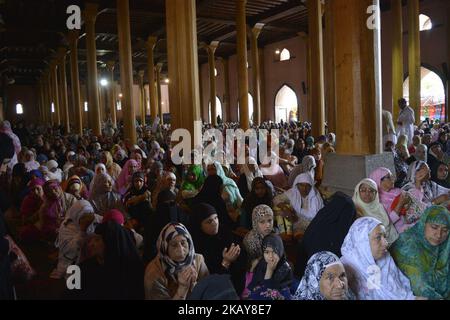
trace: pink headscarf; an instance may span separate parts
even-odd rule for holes
[[[117,186],[117,189],[122,196],[126,191],[131,178],[131,173],[129,168],[131,165],[136,166],[138,166],[138,162],[133,159],[129,159],[125,164],[116,182]]]
[[[106,223],[108,221],[114,221],[119,224],[122,225],[124,224],[125,220],[124,221],[124,216],[121,211],[120,211],[116,209],[112,209],[105,213],[103,217],[102,223]]]
[[[46,183],[45,182],[44,180],[39,178],[36,178],[29,181],[28,186],[30,189],[36,186],[42,186]]]
[[[401,189],[395,188],[392,189],[388,192],[383,191],[381,187],[381,179],[387,175],[392,174],[390,170],[386,168],[382,167],[380,167],[374,171],[370,174],[369,178],[376,182],[378,188],[379,196],[380,201],[385,209],[387,213],[391,212],[391,205],[395,198],[400,194],[401,194]]]

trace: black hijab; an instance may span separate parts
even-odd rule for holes
[[[271,189],[263,177],[256,177],[252,182],[252,189],[250,193],[246,196],[242,204],[242,208],[245,212],[246,216],[245,217],[245,227],[250,230],[252,227],[252,215],[253,209],[259,205],[265,204],[272,208],[273,202],[273,198]],[[265,196],[261,198],[256,195],[255,188],[258,183],[265,185],[266,191]]]
[[[201,280],[194,288],[192,292],[188,298],[188,300],[240,300],[236,292],[230,279],[229,275],[222,275],[214,274],[206,277]]]
[[[439,162],[438,164],[434,166],[431,170],[431,180],[438,184],[438,185],[442,186],[446,188],[450,188],[450,183],[446,180],[448,179],[442,180],[438,179],[438,171],[440,166],[443,165],[447,166],[448,168],[448,165],[443,162]]]
[[[309,258],[317,252],[328,251],[333,253],[340,257],[341,253],[340,249],[347,234],[356,217],[356,211],[354,203],[350,197],[341,192],[337,192],[332,197],[329,203],[322,208],[311,222],[306,230],[302,241],[299,245],[297,257],[297,262],[295,266],[295,276],[301,278],[303,275]]]
[[[270,234],[263,239],[262,247],[263,251],[268,247],[272,248],[274,252],[276,252],[280,259],[272,276],[271,281],[266,284],[272,289],[279,290],[290,286],[293,280],[293,276],[291,268],[286,258],[283,242],[280,236],[274,234]],[[265,280],[265,275],[267,267],[267,263],[263,257],[256,266],[253,278],[251,282],[248,287],[249,290],[252,290],[258,286],[262,285]]]

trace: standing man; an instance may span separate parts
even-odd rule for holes
[[[397,121],[398,129],[397,131],[398,135],[405,134],[408,138],[408,144],[412,144],[412,139],[414,135],[414,126],[415,120],[414,111],[411,107],[407,106],[407,101],[403,98],[402,98],[398,100],[398,105],[401,110]]]

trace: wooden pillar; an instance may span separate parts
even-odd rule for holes
[[[450,97],[450,24],[447,19],[447,71],[446,92],[446,96],[445,115],[445,119],[446,123],[448,123],[450,118],[449,116],[450,110],[449,111]],[[450,14],[450,7],[448,7],[447,14],[447,18]]]
[[[205,109],[204,100],[204,89],[203,80],[202,69],[200,65],[199,67],[199,85],[200,103],[200,115],[202,120],[206,119],[205,118],[205,114],[207,115],[209,111],[210,110],[206,111]]]
[[[311,94],[310,90],[311,84],[311,54],[309,42],[309,35],[304,32],[303,32],[298,33],[298,34],[305,44],[306,59],[305,63],[306,67],[306,94],[305,111],[306,109],[305,115],[305,119],[303,120],[307,120],[311,121],[312,114],[311,101]],[[298,117],[300,121],[300,108],[298,108]]]
[[[229,59],[227,58],[222,58],[221,60],[223,65],[223,69],[224,89],[223,103],[222,106],[223,106],[222,110],[224,118],[224,121],[230,121],[231,119],[230,104],[230,94],[229,73]]]
[[[261,87],[260,68],[259,55],[258,42],[258,38],[264,26],[262,23],[258,23],[251,29],[250,40],[251,45],[252,65],[253,93],[253,98],[254,104],[253,108],[254,112],[253,117],[253,124],[260,126],[261,120]]]
[[[88,109],[89,125],[93,131],[93,135],[101,136],[100,106],[99,99],[97,65],[95,34],[95,25],[98,7],[98,5],[93,3],[87,3],[85,7],[85,21],[86,37],[87,59],[88,83]]]
[[[248,95],[249,91],[248,87],[247,50],[247,42],[246,11],[246,6],[247,0],[235,0],[237,14],[236,19],[237,41],[237,66],[238,80],[239,112],[240,126],[245,132],[249,127],[249,106]]]
[[[54,124],[59,125],[57,126],[61,125],[60,108],[58,82],[58,78],[57,74],[58,72],[57,65],[57,61],[55,60],[56,61],[52,61],[50,68],[51,68],[51,77],[52,89],[52,93],[54,108]]]
[[[158,63],[156,66],[155,70],[156,72],[156,79],[157,95],[158,109],[158,113],[161,123],[163,123],[163,116],[162,105],[161,86],[161,72],[163,64],[162,63]]]
[[[419,0],[408,0],[408,22],[409,27],[408,32],[408,48],[409,82],[409,105],[414,110],[416,123],[420,123],[421,93],[421,64],[420,45],[419,6]]]
[[[66,59],[67,49],[63,47],[58,49],[58,60],[59,82],[59,91],[60,103],[61,119],[66,131],[66,133],[70,133],[70,122],[69,118],[68,99],[67,91],[66,68]]]
[[[196,0],[166,0],[166,22],[167,38],[168,66],[170,82],[169,89],[170,109],[172,124],[172,128],[185,128],[191,133],[193,142],[194,132],[194,121],[200,121],[200,107],[198,67],[198,54],[196,16]]]
[[[78,39],[79,33],[77,30],[69,31],[69,37],[68,37],[70,48],[70,54],[71,76],[71,88],[73,109],[75,117],[75,131],[80,137],[83,133],[83,108],[82,104],[80,100],[80,84],[79,80],[78,59]]]
[[[139,81],[140,103],[139,102],[140,107],[141,119],[141,125],[144,126],[146,125],[146,107],[144,81],[144,70],[140,70],[138,71]]]
[[[44,90],[45,108],[45,112],[47,116],[47,123],[53,125],[53,121],[51,109],[52,98],[51,97],[51,92],[49,75],[49,71],[47,71],[44,75]]]
[[[125,138],[130,140],[132,144],[136,144],[135,113],[133,98],[133,79],[132,56],[130,30],[129,0],[117,0],[117,19],[119,43],[120,69],[121,87],[123,96],[122,101],[122,109],[124,124],[124,128]]]
[[[391,28],[392,36],[392,105],[392,109],[393,119],[397,119],[399,115],[400,110],[399,109],[398,100],[403,97],[403,80],[404,75],[403,68],[403,31],[402,4],[402,0],[391,0],[392,20],[392,30]]]
[[[215,69],[216,71],[215,62],[215,51],[219,45],[219,41],[213,41],[211,44],[206,46],[206,48],[208,55],[209,77],[209,84],[210,90],[209,99],[211,107],[211,110],[208,110],[208,114],[210,114],[211,124],[215,126],[217,125],[217,120],[216,116],[217,112],[216,99],[216,80]],[[223,117],[223,115],[220,116]]]
[[[109,106],[111,121],[114,128],[118,127],[117,126],[117,121],[116,102],[115,83],[114,79],[114,75],[115,61],[109,61],[107,62],[107,66],[109,73],[109,80],[110,84],[109,95]]]
[[[308,12],[309,42],[311,53],[311,77],[310,92],[312,111],[312,134],[316,137],[325,134],[325,128],[324,124],[325,120],[324,95],[323,50],[322,33],[322,15],[321,0],[307,0]]]
[[[157,41],[157,37],[150,36],[147,40],[147,44],[148,66],[149,92],[150,98],[150,115],[152,119],[155,119],[158,112],[158,101],[156,84],[155,77],[154,54],[154,49],[156,45]]]
[[[259,55],[260,79],[260,118],[261,122],[263,122],[272,117],[268,117],[267,112],[265,95],[266,91],[265,78],[265,73],[264,52],[264,48],[259,48],[258,51],[259,51]]]
[[[332,0],[331,8],[334,14],[334,19],[332,27],[336,35],[346,35],[339,37],[334,37],[334,42],[336,65],[336,92],[337,114],[336,119],[337,153],[347,155],[360,155],[377,154],[382,152],[381,127],[381,47],[379,23],[375,28],[369,29],[367,25],[369,16],[366,9],[373,4],[379,7],[379,0]]]
[[[324,68],[327,74],[324,79],[325,87],[325,102],[326,118],[328,126],[328,132],[335,132],[336,128],[336,109],[335,70],[335,55],[333,43],[335,35],[334,31],[331,26],[333,25],[334,14],[331,8],[331,2],[327,1],[325,5],[325,10],[324,47]]]

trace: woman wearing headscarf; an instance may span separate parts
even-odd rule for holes
[[[314,147],[314,145],[315,141],[313,136],[309,136],[307,137],[306,137],[305,141],[306,145],[306,149],[309,151],[313,149]]]
[[[144,231],[144,253],[143,257],[145,261],[151,261],[157,254],[156,242],[161,231],[168,223],[180,223],[184,225],[189,225],[189,216],[176,202],[176,195],[168,189],[164,189],[158,195],[155,213],[150,217],[148,225],[145,226]]]
[[[251,192],[245,197],[241,207],[240,214],[240,226],[248,230],[252,229],[252,215],[253,209],[259,205],[264,204],[270,207],[274,206],[273,205],[273,196],[274,192],[267,182],[263,177],[257,177],[252,181]]]
[[[117,209],[123,212],[123,206],[122,202],[121,195],[113,190],[113,179],[107,174],[99,174],[96,178],[93,185],[92,189],[90,193],[89,200],[94,208],[96,213],[100,215],[105,215],[103,214],[112,209]]]
[[[34,224],[38,219],[38,213],[40,208],[43,203],[44,199],[43,185],[45,184],[45,181],[41,179],[32,179],[28,184],[29,193],[25,197],[21,204],[20,213],[22,220],[22,224],[25,225]]]
[[[199,281],[198,283],[194,288],[192,292],[188,297],[188,300],[209,300],[207,301],[216,300],[239,300],[239,297],[230,279],[230,276],[226,274],[212,274]]]
[[[359,182],[355,188],[353,199],[357,210],[360,216],[367,217],[372,217],[380,221],[383,225],[386,230],[386,233],[389,246],[393,244],[398,238],[398,233],[388,215],[388,214],[383,206],[380,202],[379,197],[377,184],[371,179],[364,179]]]
[[[178,194],[178,190],[176,187],[177,178],[175,174],[172,172],[168,171],[164,171],[160,180],[161,180],[159,184],[153,189],[151,196],[151,202],[152,208],[156,208],[158,196],[160,192],[167,189],[169,190],[176,195]]]
[[[412,162],[417,161],[422,161],[427,162],[428,156],[428,147],[424,144],[420,144],[416,146],[415,151],[411,156],[406,162],[409,166]]]
[[[324,162],[321,149],[317,147],[316,147],[310,151],[311,155],[314,157],[316,164],[315,170],[315,174],[313,178],[315,182],[315,184],[318,188],[320,186],[323,178],[324,170]]]
[[[130,217],[138,222],[138,225],[142,227],[146,225],[148,221],[151,211],[151,193],[147,188],[145,184],[145,174],[142,172],[135,172],[132,177],[132,182],[130,187],[126,193],[123,200],[126,209]]]
[[[303,234],[306,229],[319,210],[323,208],[323,201],[321,196],[317,189],[314,186],[314,181],[309,173],[301,173],[295,180],[292,188],[280,195],[274,198],[275,211],[277,218],[277,222],[280,233],[284,233],[287,235],[296,235]]]
[[[156,189],[161,182],[162,180],[164,170],[163,164],[159,161],[154,161],[150,166],[150,170],[147,174],[148,189],[152,192]]]
[[[283,242],[281,238],[275,234],[270,234],[263,238],[262,244],[263,256],[256,266],[253,274],[249,273],[246,280],[246,291],[243,296],[245,298],[249,300],[291,300],[290,286],[293,280],[293,276],[291,268],[286,258]]]
[[[241,195],[244,199],[251,191],[252,185],[253,180],[257,177],[263,177],[263,175],[257,164],[256,160],[254,158],[250,157],[248,159],[248,163],[245,164],[241,166],[242,170],[242,173],[237,184]]]
[[[48,170],[46,173],[46,178],[47,176],[48,180],[57,180],[60,184],[62,181],[63,174],[61,169],[59,167],[58,169],[58,164],[55,160],[51,160],[47,162],[46,166]]]
[[[159,236],[157,244],[158,254],[148,265],[145,272],[145,298],[148,300],[185,300],[195,286],[196,282],[201,280],[209,274],[209,272],[202,255],[195,253],[194,243],[190,234],[184,225],[171,223],[165,226]]]
[[[388,244],[383,224],[377,219],[370,217],[364,217],[355,221],[345,239],[341,249],[342,255],[341,260],[347,273],[350,287],[358,300],[413,300],[416,298],[411,289],[410,281],[398,268],[387,250]]]
[[[204,174],[202,166],[198,165],[191,165],[188,169],[183,179],[183,182],[181,188],[181,194],[183,199],[190,199],[196,196],[200,191],[203,184],[205,180]]]
[[[58,255],[58,262],[57,266],[50,275],[50,278],[56,279],[60,279],[67,275],[67,268],[71,265],[78,263],[82,247],[87,238],[87,235],[94,233],[96,225],[94,223],[96,219],[98,224],[100,221],[100,217],[95,218],[94,210],[89,202],[85,200],[79,200],[69,209],[64,220],[59,229],[58,236],[55,245],[59,250]]]
[[[28,172],[38,169],[40,166],[40,165],[35,159],[35,155],[33,151],[32,150],[28,150],[25,155],[25,162],[24,164],[27,171]]]
[[[138,164],[135,160],[131,159],[126,162],[117,180],[116,181],[116,188],[119,194],[124,195],[128,189],[131,185],[132,181],[131,180],[133,174],[139,170],[138,168]]]
[[[240,193],[239,189],[234,180],[226,176],[222,166],[219,162],[216,161],[212,164],[208,165],[208,175],[213,175],[215,174],[221,178],[223,182],[222,198],[224,199],[227,205],[227,209],[229,213],[233,215],[232,212],[236,212],[241,206],[243,199]],[[211,167],[216,168],[213,171]]]
[[[370,174],[370,178],[377,184],[379,197],[380,201],[399,234],[411,227],[417,222],[426,205],[410,193],[394,187],[394,183],[393,176],[390,170],[384,167],[380,167]]]
[[[319,211],[306,230],[304,235],[298,247],[297,258],[294,271],[297,278],[302,278],[309,259],[318,252],[325,251],[331,252],[337,256],[341,256],[341,246],[348,231],[356,218],[356,209],[352,199],[343,193],[337,192],[332,197],[328,203]]]
[[[131,234],[127,229],[114,221],[110,220],[97,226],[95,231],[96,235],[89,239],[87,246],[92,256],[80,264],[81,280],[81,289],[66,291],[67,298],[71,299],[94,300],[141,300],[144,296],[143,280],[144,272],[144,267],[138,253]]]
[[[450,194],[449,196],[450,189],[445,188],[439,185],[435,182],[430,180],[431,176],[429,167],[425,162],[421,161],[416,161],[411,164],[408,171],[408,178],[409,182],[402,189],[409,192],[416,198],[423,202],[428,206],[432,204],[435,205],[439,205],[444,204],[450,200]]]
[[[262,242],[264,237],[272,233],[274,229],[274,214],[272,210],[269,206],[265,205],[260,205],[255,207],[252,213],[252,228],[249,233],[248,232],[243,241],[243,246],[246,252],[248,257],[248,261],[252,263],[256,260],[258,260],[263,257]]]
[[[165,153],[164,149],[162,149],[157,141],[153,140],[151,143],[151,149],[148,157],[156,161],[161,161],[164,159]]]
[[[103,163],[99,163],[95,165],[94,176],[92,180],[90,186],[89,184],[89,189],[92,189],[93,181],[94,181],[96,176],[102,173],[107,173],[107,171],[106,167]]]
[[[305,273],[298,287],[294,296],[294,300],[355,300],[355,297],[349,288],[347,276],[344,266],[338,257],[338,256],[331,252],[325,251],[320,251],[311,256],[307,264]]]
[[[115,182],[117,180],[122,170],[122,169],[118,164],[114,162],[111,153],[108,151],[103,151],[100,157],[100,160],[106,167],[107,172],[111,177]]]
[[[431,206],[425,210],[421,217],[420,221],[413,227],[401,235],[391,250],[392,255],[398,266],[410,280],[412,289],[415,295],[425,297],[429,299],[450,299],[450,243],[449,239],[450,219],[450,214],[447,209],[441,206]]]
[[[310,155],[306,155],[303,159],[301,164],[295,167],[292,171],[289,176],[288,183],[290,187],[292,187],[296,178],[302,173],[308,173],[312,176],[313,180],[315,179],[315,175],[316,161],[314,157]]]
[[[406,161],[410,156],[408,149],[409,144],[408,137],[408,136],[407,136],[403,134],[399,135],[397,143],[395,147],[395,148],[397,152],[400,156],[403,161]]]
[[[227,233],[221,228],[217,213],[214,207],[205,203],[201,203],[195,206],[191,216],[189,229],[192,235],[196,248],[196,252],[203,256],[208,269],[211,274],[220,274],[229,273],[232,277],[235,288],[238,293],[242,292],[245,279],[244,278],[246,263],[245,255],[241,253],[240,241],[230,233]]]
[[[65,192],[71,194],[78,200],[84,199],[88,199],[89,197],[89,193],[86,187],[79,177],[75,175],[71,177],[68,180],[63,182],[61,186]]]
[[[450,184],[448,180],[449,170],[448,166],[445,162],[441,162],[431,170],[431,180],[441,186],[448,189],[450,188]]]

